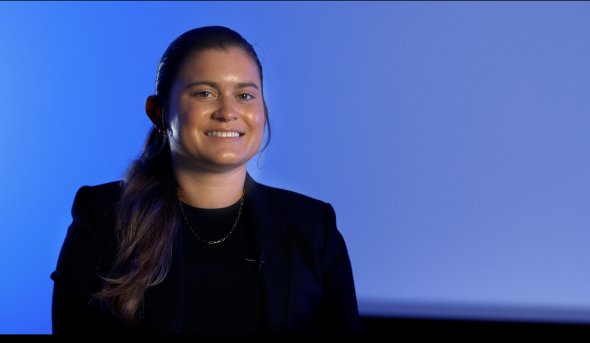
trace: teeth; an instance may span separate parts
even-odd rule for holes
[[[209,136],[222,137],[238,137],[241,135],[237,132],[231,132],[213,131],[209,131],[211,132],[207,132],[208,137]]]

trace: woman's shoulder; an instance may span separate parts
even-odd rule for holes
[[[257,188],[264,196],[265,202],[274,213],[282,216],[292,222],[300,222],[309,223],[318,221],[324,223],[327,216],[333,216],[334,212],[333,207],[329,203],[314,197],[288,189],[275,187],[258,183]]]
[[[336,244],[336,250],[342,249],[342,237],[337,229],[336,220],[336,214],[333,207],[330,203],[311,196],[294,191],[286,189],[268,186],[259,184],[258,190],[264,194],[265,202],[264,211],[272,213],[277,223],[287,223],[288,230],[294,233],[293,237],[297,237],[297,241],[300,247],[305,251],[314,251],[319,253],[324,249],[326,240],[330,241],[330,244]]]
[[[106,226],[110,227],[113,223],[116,205],[120,197],[122,186],[122,181],[113,181],[105,183],[93,185],[86,185],[82,186],[77,190],[72,207],[72,216],[75,222],[86,224],[92,223],[95,226],[101,227]]]
[[[82,186],[77,190],[74,201],[74,204],[87,205],[96,208],[101,208],[107,206],[107,207],[118,201],[122,187],[122,181],[113,181],[105,183],[93,185],[86,185]]]
[[[97,199],[111,199],[119,196],[123,184],[121,180],[116,180],[118,181],[113,181],[99,184],[91,185],[85,185],[81,186],[78,190],[78,194],[82,193],[93,197]]]
[[[325,201],[315,198],[311,196],[288,189],[275,187],[259,183],[257,183],[258,189],[263,192],[268,199],[276,203],[288,203],[292,206],[295,205],[307,207],[318,207],[323,208],[328,205]]]

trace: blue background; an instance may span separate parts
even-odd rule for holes
[[[69,223],[72,200],[78,187],[119,179],[128,163],[137,155],[151,124],[143,111],[145,98],[153,92],[157,63],[166,46],[183,31],[202,25],[226,25],[243,34],[259,51],[265,74],[265,92],[274,132],[270,148],[249,164],[250,173],[260,182],[301,192],[332,203],[352,260],[361,314],[366,315],[491,319],[590,323],[590,230],[590,161],[588,150],[590,143],[590,3],[524,2],[385,2],[135,3],[0,3],[0,149],[2,161],[0,171],[0,333],[50,333],[51,274]]]

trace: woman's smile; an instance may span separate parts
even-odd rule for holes
[[[238,138],[244,135],[245,134],[236,130],[212,130],[210,131],[206,131],[205,134],[210,137],[221,138]]]

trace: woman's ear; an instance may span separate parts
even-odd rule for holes
[[[147,114],[151,121],[157,129],[161,130],[165,129],[162,115],[163,111],[162,112],[162,107],[159,103],[157,97],[152,95],[147,97],[145,110]]]

